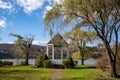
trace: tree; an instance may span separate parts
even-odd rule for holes
[[[119,55],[117,57],[117,73],[120,73],[120,42],[118,46],[118,51]]]
[[[101,57],[100,56],[100,54],[92,54],[97,51],[98,51],[98,48],[96,47],[92,47],[86,46],[84,52],[84,59],[95,58]],[[80,60],[81,58],[80,51],[79,50],[73,53],[72,54],[72,58],[75,60]]]
[[[18,51],[19,48],[19,51],[24,53],[25,55],[25,64],[28,65],[28,62],[29,56],[32,51],[32,43],[34,39],[33,36],[25,37],[20,36],[22,35],[12,34],[11,35],[18,38],[16,42],[15,40],[15,46],[17,46],[13,48],[16,48],[14,49]],[[18,53],[18,52],[17,51],[17,53]]]
[[[52,27],[49,25],[54,23],[54,25],[57,21],[61,21],[63,22],[67,25],[73,23],[74,23],[75,27],[74,28],[80,27],[83,26],[88,26],[92,28],[97,34],[97,35],[102,41],[107,51],[107,55],[109,56],[110,68],[112,78],[113,77],[118,77],[116,71],[116,58],[118,54],[118,42],[119,37],[118,33],[120,28],[120,0],[63,0],[60,4],[56,3],[50,11],[49,10],[45,17],[45,21],[46,27],[48,26]],[[112,50],[112,43],[115,43],[115,51]]]
[[[25,62],[27,66],[28,64],[29,54],[31,53],[32,47],[32,43],[34,39],[33,37],[27,37],[26,36],[25,41],[23,44],[23,50],[24,50],[26,54],[25,59],[26,59]]]
[[[72,54],[72,58],[75,60],[80,60],[81,58],[80,52],[78,51],[73,53]]]
[[[72,44],[73,42],[73,45],[78,47],[80,56],[81,56],[81,65],[84,65],[85,49],[85,48],[87,44],[88,43],[96,39],[97,39],[95,32],[91,31],[87,31],[89,32],[81,30],[77,29],[79,30],[74,30],[71,32],[67,32],[64,36],[65,38],[70,40],[71,42]]]
[[[19,59],[24,58],[24,52],[19,45],[21,45],[19,44],[23,42],[22,38],[18,38],[15,42],[13,50],[14,52],[14,56],[17,60],[17,64],[19,64]]]

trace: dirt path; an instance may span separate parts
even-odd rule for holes
[[[48,80],[63,80],[62,77],[62,73],[63,69],[54,69],[53,73],[52,71],[52,77]]]

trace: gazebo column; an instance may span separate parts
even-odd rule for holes
[[[46,51],[47,56],[49,56],[48,51],[49,44],[48,46],[47,44]]]
[[[67,59],[69,56],[69,47],[67,47]]]
[[[52,60],[54,60],[54,45],[52,45]]]
[[[62,44],[61,56],[61,60],[63,60],[63,50],[64,48]]]

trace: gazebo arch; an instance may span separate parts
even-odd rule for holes
[[[49,59],[54,60],[60,60],[67,59],[67,58],[69,54],[69,48],[68,47],[69,45],[63,38],[58,32],[49,42],[48,41],[46,53],[49,58]]]

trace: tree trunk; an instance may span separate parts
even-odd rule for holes
[[[26,55],[25,64],[28,65],[28,57],[29,53],[27,51]]]
[[[79,45],[78,49],[79,47],[79,51],[81,56],[81,65],[84,65],[84,55],[82,49],[82,47],[81,49]]]
[[[82,57],[81,61],[81,65],[84,65],[84,59]]]
[[[117,77],[116,68],[116,57],[111,55],[115,53],[112,53],[112,49],[111,49],[109,44],[107,43],[105,43],[105,47],[106,47],[109,58],[110,64],[110,69],[111,77],[116,78]]]
[[[84,57],[83,48],[81,51],[81,65],[84,65]]]
[[[116,61],[114,60],[110,60],[110,67],[111,75],[114,79],[115,78],[117,77],[116,68]]]

